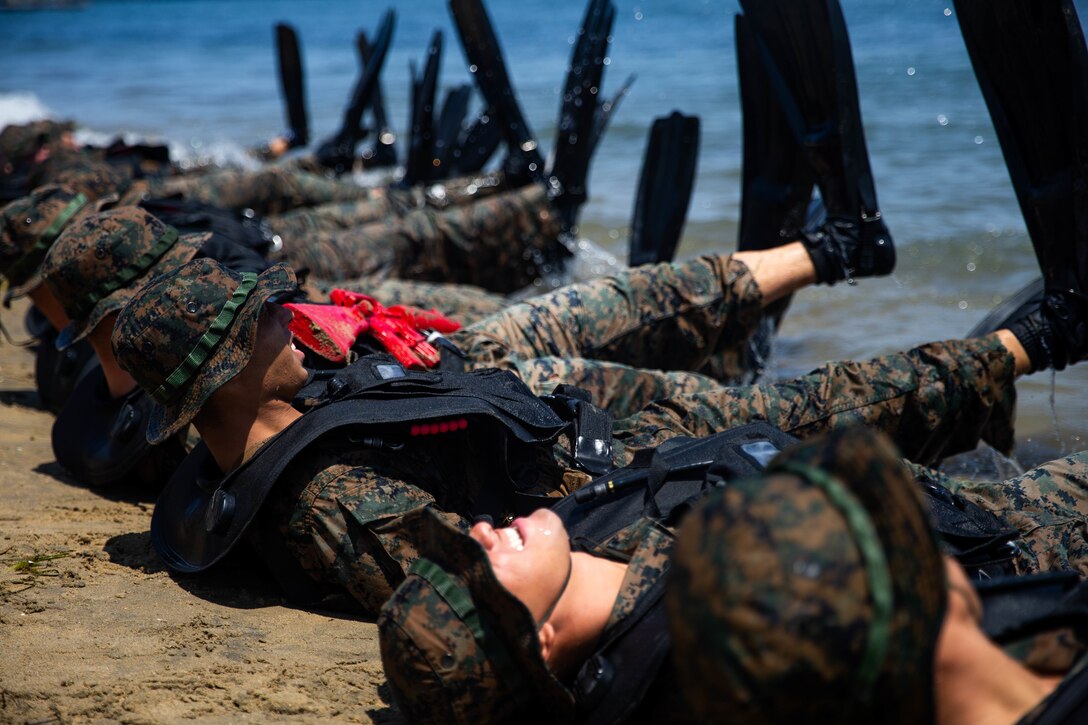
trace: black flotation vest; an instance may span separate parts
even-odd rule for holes
[[[315,406],[265,445],[248,461],[224,477],[208,476],[209,453],[201,443],[175,472],[158,500],[152,520],[151,537],[156,548],[171,568],[184,572],[202,571],[217,562],[235,545],[289,462],[314,442],[335,431],[362,448],[395,449],[408,437],[420,434],[419,426],[438,427],[466,421],[465,434],[486,436],[490,448],[503,460],[511,488],[518,488],[529,448],[555,441],[570,425],[546,401],[534,395],[513,373],[494,369],[465,372],[421,372],[408,370],[389,355],[368,355],[300,393],[311,399],[316,387],[324,390]]]
[[[79,380],[91,370],[100,367],[92,347],[84,340],[79,340],[61,352],[56,347],[57,332],[50,326],[40,334],[35,351],[35,381],[38,394],[43,405],[53,412],[60,412]]]
[[[97,486],[121,483],[143,485],[161,486],[187,454],[183,444],[176,436],[155,447],[146,441],[145,430],[155,402],[139,387],[117,399],[110,396],[101,367],[94,366],[76,385],[54,423],[51,436],[53,452],[58,463],[75,478],[84,483]]]

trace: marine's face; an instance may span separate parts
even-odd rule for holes
[[[486,523],[476,524],[469,533],[486,551],[492,568],[499,582],[511,593],[526,605],[535,620],[541,624],[563,592],[569,574],[571,551],[567,533],[560,519],[548,509],[539,509],[527,517],[517,519],[508,527],[496,529]]]
[[[292,318],[292,313],[282,305],[266,302],[258,323],[257,337],[252,356],[245,369],[263,370],[262,389],[273,397],[290,401],[307,381],[308,374],[302,364],[304,354],[294,346],[288,325]]]

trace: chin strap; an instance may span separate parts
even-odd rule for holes
[[[568,557],[568,566],[566,576],[559,592],[555,599],[539,620],[537,624],[537,632],[548,622],[559,602],[563,597],[568,587],[572,575],[573,565],[573,551]]]

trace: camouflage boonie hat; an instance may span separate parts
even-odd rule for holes
[[[484,549],[476,541],[445,523],[429,508],[405,516],[405,527],[412,532],[420,555],[377,619],[384,670],[398,705],[409,722],[470,724],[500,722],[516,717],[522,721],[560,721],[573,715],[573,696],[555,677],[544,662],[533,617],[523,603],[497,582]]]
[[[947,600],[943,561],[918,488],[886,438],[865,428],[836,430],[824,438],[808,441],[776,457],[762,478],[733,482],[713,494],[683,522],[675,547],[667,597],[677,679],[698,715],[708,721],[748,723],[813,722],[860,723],[922,723],[935,721],[933,659]]]
[[[157,403],[149,422],[146,438],[153,444],[167,439],[191,421],[212,394],[241,371],[251,359],[259,315],[269,297],[296,289],[295,273],[283,265],[276,265],[259,274],[235,272],[208,258],[197,258],[152,280],[121,310],[110,342],[118,362]]]
[[[125,168],[112,165],[85,152],[68,151],[52,155],[49,159],[31,170],[29,178],[32,187],[48,184],[63,185],[75,190],[84,192],[97,198],[104,198],[113,194],[123,194],[132,184],[131,171]]]
[[[79,220],[63,232],[48,252],[41,268],[42,280],[64,309],[71,322],[57,336],[57,348],[63,349],[86,336],[108,314],[122,308],[145,283],[155,276],[176,268],[193,258],[210,237],[210,233],[179,235],[177,231],[139,207],[124,207],[88,216]]]
[[[46,186],[35,190],[28,196],[12,201],[0,211],[0,274],[12,285],[4,301],[27,294],[41,284],[40,270],[47,252],[64,228],[74,220],[78,214],[87,212],[93,199],[84,194],[59,186]]]
[[[73,131],[76,125],[72,122],[60,122],[49,120],[40,120],[26,124],[14,124],[4,127],[0,134],[0,157],[4,157],[12,163],[17,163],[36,153],[41,146],[57,140],[65,134]]]

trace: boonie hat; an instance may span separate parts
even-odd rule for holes
[[[268,298],[297,288],[294,273],[284,265],[274,265],[260,274],[235,272],[208,258],[198,258],[151,280],[122,310],[115,325],[111,342],[118,362],[158,404],[149,421],[147,439],[154,444],[167,439],[192,420],[212,393],[240,372],[250,360],[256,336],[258,318]]]
[[[40,270],[47,252],[64,228],[81,213],[86,213],[93,199],[87,195],[62,186],[50,185],[35,190],[29,195],[13,201],[0,210],[0,273],[11,286],[5,301],[27,294],[41,284]]]
[[[918,723],[935,721],[933,661],[947,597],[944,564],[918,488],[886,438],[866,428],[836,430],[822,439],[809,440],[779,455],[761,478],[729,483],[688,516],[677,537],[667,597],[677,679],[698,716],[710,722],[751,723],[812,722],[859,723]]]
[[[386,675],[399,707],[409,721],[424,723],[468,723],[501,722],[515,718],[521,721],[562,721],[573,714],[573,696],[553,675],[544,661],[533,618],[525,605],[497,581],[484,550],[476,541],[449,525],[428,508],[409,513],[404,520],[421,555],[381,611],[378,620],[381,653]]]
[[[156,275],[171,270],[192,259],[210,237],[209,233],[179,235],[177,230],[137,207],[124,207],[84,217],[70,226],[49,249],[41,268],[41,278],[65,310],[71,322],[58,334],[57,347],[63,349],[86,336],[107,315],[122,308],[142,285]]]

